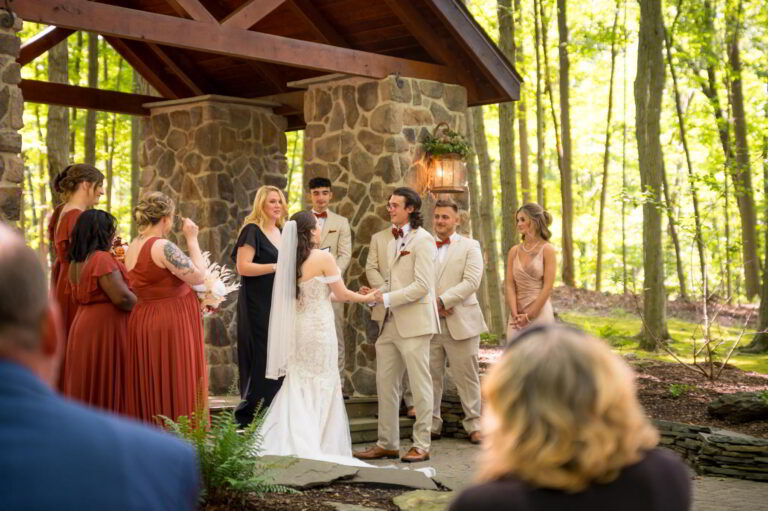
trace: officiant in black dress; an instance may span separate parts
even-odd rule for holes
[[[287,204],[283,194],[277,187],[264,185],[257,191],[251,214],[246,217],[231,256],[241,277],[241,285],[238,296],[237,319],[239,386],[241,401],[235,411],[235,417],[240,427],[245,427],[252,422],[256,410],[260,402],[267,409],[280,388],[282,380],[267,379],[265,375],[267,358],[267,342],[273,284],[281,237],[281,229],[287,216]]]

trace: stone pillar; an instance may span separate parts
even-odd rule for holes
[[[328,177],[333,182],[334,200],[333,209],[349,219],[353,237],[353,256],[345,281],[352,290],[365,284],[364,270],[371,235],[389,225],[386,203],[391,192],[398,186],[409,186],[421,191],[423,187],[423,151],[420,141],[440,122],[447,122],[451,128],[462,133],[466,132],[466,90],[460,86],[391,76],[383,79],[351,78],[309,83],[304,105],[306,128],[304,181],[316,176]],[[375,353],[374,342],[377,336],[376,324],[371,321],[368,307],[347,304],[345,337],[347,358],[346,365],[345,392],[360,395],[375,395]],[[431,225],[431,208],[436,198],[424,194],[426,224]],[[453,197],[459,201],[466,206],[466,197]]]
[[[14,222],[20,219],[22,203],[23,163],[20,156],[21,148],[21,135],[19,131],[23,125],[23,98],[18,84],[21,82],[20,67],[16,60],[19,54],[21,42],[17,34],[22,28],[21,18],[15,18],[13,26],[8,28],[2,23],[11,19],[9,13],[2,11],[0,15],[0,221]]]
[[[143,120],[143,138],[140,149],[141,191],[162,191],[173,198],[181,214],[194,220],[200,227],[199,239],[202,250],[211,252],[211,259],[234,269],[230,256],[245,216],[250,213],[257,188],[266,184],[284,189],[287,183],[286,145],[285,130],[288,123],[284,117],[274,114],[268,102],[211,95],[149,104],[151,115]],[[236,329],[235,314],[236,299],[232,297],[215,317],[205,319],[205,336],[211,393],[224,394],[231,386],[237,373]],[[173,240],[183,245],[181,236]]]

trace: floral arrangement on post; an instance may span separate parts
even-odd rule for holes
[[[112,242],[112,246],[110,252],[114,258],[123,263],[125,259],[125,252],[128,246],[128,244],[123,241],[121,237],[116,235]]]
[[[202,253],[203,260],[205,265],[205,278],[203,283],[191,287],[197,294],[203,316],[208,317],[218,312],[220,306],[229,294],[239,289],[240,285],[236,280],[237,276],[230,270],[224,266],[210,261],[210,253],[206,251]]]

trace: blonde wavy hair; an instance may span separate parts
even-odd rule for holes
[[[549,227],[552,223],[552,215],[537,203],[526,203],[517,210],[516,214],[523,212],[529,217],[543,240],[548,241],[552,235]],[[522,235],[523,241],[526,235]]]
[[[571,328],[549,326],[532,328],[513,341],[502,358],[492,369],[483,386],[486,403],[484,419],[484,449],[481,467],[477,477],[481,481],[492,481],[511,474],[534,486],[578,492],[594,482],[609,482],[616,478],[622,468],[640,461],[658,442],[658,434],[645,415],[637,399],[633,371],[600,340]]]
[[[156,224],[165,218],[173,214],[175,210],[175,205],[173,200],[165,194],[161,192],[146,192],[140,199],[133,212],[139,232],[142,232]]]
[[[267,216],[264,211],[264,207],[267,201],[270,192],[275,192],[279,195],[282,208],[282,213],[276,224],[278,228],[282,228],[288,217],[288,207],[287,202],[283,193],[279,188],[271,185],[263,185],[258,190],[254,199],[251,213],[245,219],[241,230],[246,226],[250,224],[257,224],[261,229],[265,228]]]

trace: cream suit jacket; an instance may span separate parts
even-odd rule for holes
[[[390,241],[394,239],[390,228],[389,227],[374,234],[371,238],[365,268],[365,272],[369,287],[379,289],[383,288],[389,276],[389,257],[388,246]],[[383,305],[379,304],[374,306],[371,312],[371,319],[380,323],[385,319],[386,311]]]
[[[457,236],[455,241],[444,247],[445,252],[442,263],[438,263],[437,286],[437,295],[442,301],[446,309],[453,309],[453,313],[445,318],[448,331],[454,340],[461,340],[471,338],[488,331],[476,294],[483,276],[484,264],[481,248],[476,240],[462,236]]]
[[[328,210],[324,225],[320,235],[319,249],[329,249],[335,259],[342,275],[351,262],[351,233],[348,220],[344,217]]]
[[[389,278],[382,291],[389,293],[390,312],[393,316],[398,335],[403,338],[439,333],[439,318],[437,313],[436,296],[435,292],[437,255],[434,238],[421,227],[410,232],[402,249],[398,249],[398,240],[393,239],[388,243],[389,266]]]

